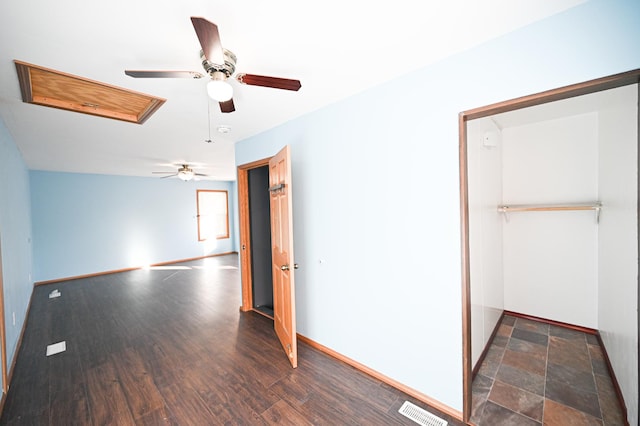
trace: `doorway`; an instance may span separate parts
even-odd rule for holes
[[[275,333],[292,367],[297,368],[297,343],[295,297],[295,271],[298,267],[294,259],[291,154],[290,148],[287,144],[271,158],[238,167],[238,187],[242,283],[242,311],[253,310],[266,316],[265,309],[258,309],[265,301],[268,296],[264,283],[259,271],[254,271],[252,266],[265,263],[268,256],[272,291],[271,307]],[[271,238],[268,250],[254,250],[258,237],[266,232],[252,232],[252,216],[259,228],[265,228],[268,222]],[[258,208],[265,205],[260,194],[255,199],[250,200],[252,192],[250,182],[254,183],[256,193],[264,192],[268,194],[269,215],[268,219],[264,217],[267,213]],[[267,166],[268,187],[264,187],[264,173],[260,168]],[[254,283],[259,277],[262,288],[257,288]],[[263,240],[259,245],[267,245]],[[260,301],[255,296],[261,296]]]
[[[248,170],[248,194],[250,229],[249,233],[251,254],[252,308],[260,313],[272,318],[274,314],[273,305],[273,280],[271,270],[271,224],[269,188],[269,166],[262,166]]]
[[[241,310],[245,312],[252,310],[273,319],[273,282],[271,268],[272,259],[270,225],[271,219],[269,201],[269,157],[255,162],[238,167],[238,184],[240,219],[242,287],[242,303]]]
[[[468,138],[470,134],[469,121],[485,118],[538,105],[547,104],[588,94],[638,83],[640,76],[640,69],[630,72],[582,83],[468,111],[461,113],[459,117],[460,145],[461,218],[462,238],[462,292],[463,314],[463,412],[464,420],[468,422],[471,414],[472,400],[472,368],[477,355],[472,346],[477,344],[476,334],[472,336],[472,279],[477,279],[479,274],[473,265],[483,253],[472,249],[474,244],[471,240],[470,233],[471,228],[477,229],[478,224],[483,222],[474,222],[474,218],[470,216],[470,204],[472,210],[477,208],[474,200],[470,199],[470,188],[469,183],[476,177],[469,174],[475,165],[470,164]],[[485,130],[487,147],[493,144],[491,133]],[[500,316],[494,315],[496,323]],[[494,207],[493,214],[498,212]],[[491,326],[487,333],[491,334]]]

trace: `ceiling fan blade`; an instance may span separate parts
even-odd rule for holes
[[[275,77],[271,77],[258,75],[241,73],[236,76],[236,79],[241,83],[249,85],[254,85],[273,88],[297,91],[301,88],[301,84],[299,80],[288,79]]]
[[[178,174],[176,173],[172,173],[174,174],[170,174],[165,176],[160,177],[160,179],[168,178],[176,176],[178,176]]]
[[[221,44],[217,25],[201,17],[191,17],[191,20],[203,51],[206,59],[216,65],[225,65],[223,50]]]
[[[235,111],[235,107],[234,104],[233,99],[229,99],[231,100],[220,102],[219,101],[220,108],[222,113],[230,113]]]
[[[198,173],[194,173],[195,176],[202,176],[206,177],[209,175]]]
[[[137,78],[188,78],[199,79],[203,77],[202,73],[191,71],[167,71],[145,70],[125,70],[125,74],[132,77]]]

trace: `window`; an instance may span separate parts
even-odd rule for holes
[[[197,190],[197,203],[198,241],[204,241],[210,239],[220,239],[229,238],[228,200],[228,191],[224,190]]]

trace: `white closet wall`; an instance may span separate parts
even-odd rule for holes
[[[470,228],[474,231],[469,234],[470,253],[470,274],[472,278],[471,295],[471,307],[472,365],[475,365],[488,341],[504,309],[502,251],[502,218],[497,213],[497,205],[502,201],[502,149],[501,132],[492,120],[488,119],[471,120],[467,126],[468,171],[469,214]]]
[[[503,226],[504,305],[507,310],[597,329],[598,227],[594,211],[556,211],[552,212],[511,212]],[[598,113],[588,113],[503,129],[503,203],[508,205],[519,204],[536,204],[549,205],[597,201],[598,195]]]
[[[600,181],[599,186],[600,196],[605,207],[602,214],[599,231],[599,278],[598,301],[598,328],[625,400],[631,424],[638,419],[638,285],[638,213],[637,209],[638,179],[638,85],[615,89],[615,101],[609,101],[600,111],[599,137],[600,141],[599,169]]]

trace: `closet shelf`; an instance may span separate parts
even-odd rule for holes
[[[503,213],[507,222],[508,222],[508,213],[517,212],[556,211],[573,211],[594,210],[596,214],[596,222],[599,223],[599,218],[602,207],[602,203],[598,201],[591,203],[565,204],[557,205],[542,204],[522,205],[502,205],[498,206],[498,212]]]

